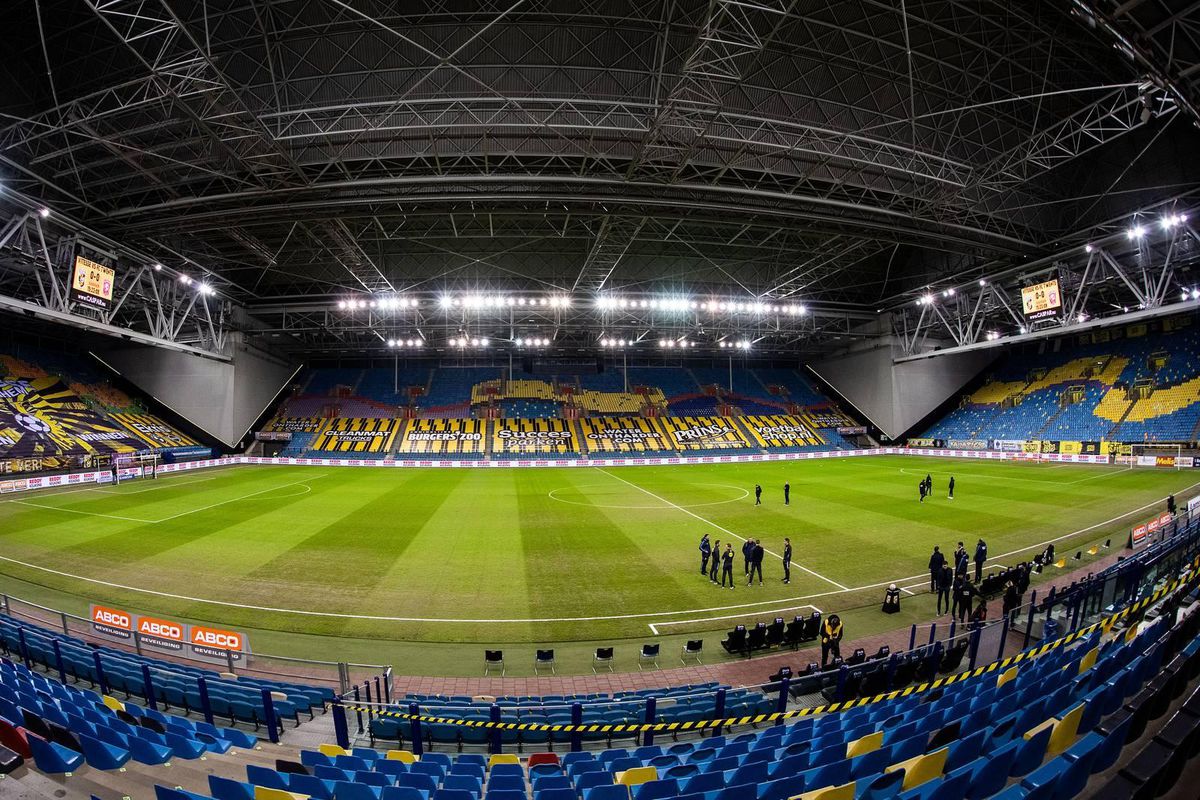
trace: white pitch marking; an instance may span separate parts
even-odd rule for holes
[[[559,502],[580,506],[599,509],[648,510],[660,509],[661,505],[626,505],[602,504],[578,502],[557,497],[555,493],[566,489],[573,488],[579,489],[591,486],[596,486],[600,484],[585,484],[581,486],[555,488],[547,493],[548,497]],[[735,487],[722,484],[695,484],[697,485],[732,489],[742,492],[741,496],[728,500],[691,504],[685,506],[689,508],[704,507],[738,502],[745,499],[749,496],[749,491],[743,488]]]
[[[93,488],[92,490],[103,494],[126,495],[134,495],[169,488],[192,485],[192,484],[214,480],[218,477],[214,475],[183,482],[173,482],[145,488],[123,491],[119,489],[111,489]]]
[[[22,505],[81,515],[106,518],[139,523],[144,524],[149,524],[157,521],[117,515],[113,515],[102,513],[79,510],[43,504],[30,501],[13,499],[9,502]]]
[[[671,502],[625,479],[606,471],[602,468],[595,466],[596,470],[641,491],[667,505],[677,509],[710,526],[744,542],[745,538],[691,511],[684,507]],[[794,561],[793,566],[845,591],[850,591],[847,587],[812,570]],[[779,554],[765,548],[765,552],[769,553],[777,558],[782,558]]]
[[[655,623],[648,623],[648,626],[655,635],[660,635],[659,627],[687,624],[697,622],[701,623],[739,618],[749,614],[733,614],[724,616],[692,619],[662,621]],[[776,613],[784,611],[792,611],[797,609],[808,608],[821,613],[815,606],[804,604],[772,609],[767,609],[748,613],[763,614]]]
[[[293,486],[303,484],[307,481],[319,479],[332,473],[324,473],[319,475],[306,478],[289,483],[271,487],[248,494],[175,514],[155,521],[157,523],[161,523],[235,502],[251,498],[268,492]],[[283,497],[290,497],[298,495],[287,495]]]
[[[518,619],[508,618],[486,619],[386,617],[268,607],[180,595],[110,582],[65,572],[0,555],[0,560],[31,569],[93,584],[151,595],[211,605],[252,610],[305,616],[382,621],[437,623],[482,623],[517,624],[619,620],[724,611],[742,608],[751,608],[778,603],[797,602],[843,594],[843,591],[829,591],[803,596],[766,600],[727,606],[673,611],[591,617]],[[1162,502],[1157,500],[1113,518],[1067,534],[997,556],[1001,558],[1041,547],[1116,522]],[[850,592],[876,588],[890,584],[928,578],[927,572],[922,574],[855,587],[845,590]],[[1177,492],[1178,495],[1200,486],[1199,481]]]

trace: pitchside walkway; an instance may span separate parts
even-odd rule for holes
[[[714,681],[736,687],[760,685],[785,665],[797,672],[810,662],[820,662],[820,650],[819,646],[752,658],[635,672],[602,673],[597,675],[518,677],[430,677],[394,675],[393,694],[398,697],[405,694],[482,695],[494,696],[517,695],[561,695],[578,693],[627,691]],[[847,656],[856,648],[861,647],[868,653],[876,652],[880,646],[887,645],[894,652],[908,650],[910,627],[856,639],[851,630],[842,645],[843,656]],[[1077,570],[1066,572],[1036,586],[1039,596],[1045,596],[1052,586],[1061,589],[1092,574],[1098,573],[1117,562],[1118,554],[1114,552]],[[998,598],[988,604],[988,619],[996,619],[1002,614],[1002,601]],[[669,663],[679,655],[676,651],[664,651],[659,663]],[[706,641],[706,648],[720,648],[715,638]],[[1019,639],[1014,638],[1013,648],[1019,644]]]

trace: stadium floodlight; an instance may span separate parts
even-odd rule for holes
[[[1194,300],[1200,299],[1200,289],[1193,288],[1191,292],[1191,298]]]
[[[1143,226],[1139,225],[1136,225],[1127,230],[1127,238],[1131,240],[1139,239],[1145,235],[1145,230]]]
[[[956,291],[954,287],[951,287],[946,290],[948,296],[954,296]]]
[[[448,294],[444,294],[439,297],[439,306],[443,309],[448,309],[452,307],[453,301],[452,297]]]
[[[1079,323],[1083,323],[1087,321],[1087,315],[1082,312],[1078,315],[1077,320]]]
[[[345,310],[347,305],[346,301],[342,300],[337,302],[337,308],[340,310]]]
[[[1026,327],[1024,326],[1020,326],[1018,331],[1022,334],[1026,334],[1028,332]]]
[[[162,271],[163,267],[164,266],[160,263],[156,263],[153,265],[153,269],[157,272],[158,271]]]
[[[985,286],[987,283],[986,279],[980,278],[977,284],[981,287]]]
[[[1092,253],[1094,250],[1094,246],[1089,243],[1090,244],[1086,244],[1084,249],[1086,253]]]
[[[185,285],[189,285],[191,282],[191,278],[184,274],[179,275],[179,281]]]
[[[203,295],[209,295],[215,293],[213,287],[207,283],[201,283],[198,287],[198,291]]]
[[[46,207],[42,207],[38,209],[38,214],[43,218],[47,218],[50,214],[50,210]]]

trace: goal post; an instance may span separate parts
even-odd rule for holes
[[[1182,469],[1191,465],[1182,459],[1183,445],[1179,444],[1157,443],[1145,443],[1141,444],[1131,444],[1130,449],[1129,464],[1130,468],[1146,467]]]

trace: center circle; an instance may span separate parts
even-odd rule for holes
[[[620,488],[607,483],[592,483],[575,486],[552,489],[547,495],[553,500],[567,504],[587,507],[628,510],[645,510],[666,509],[677,507],[686,509],[720,505],[738,502],[749,497],[750,492],[743,488],[723,484],[699,483],[691,485],[733,490],[741,493],[740,496],[728,499],[689,504],[685,503],[670,503],[666,501],[658,501],[648,496],[646,504],[625,504],[594,502],[588,502],[560,497],[558,493],[573,490],[583,497],[587,496],[586,490],[596,488],[608,490],[602,494],[612,494]],[[633,493],[637,490],[631,490],[622,494]]]

